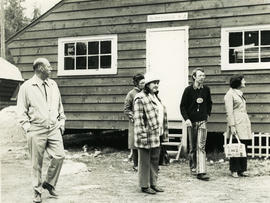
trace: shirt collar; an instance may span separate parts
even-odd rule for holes
[[[49,88],[49,83],[48,79],[44,80],[44,81],[41,79],[36,75],[35,74],[32,78],[32,82],[33,80],[32,84],[35,85],[37,85],[41,87],[43,84],[44,82],[46,86],[47,85]]]
[[[202,89],[203,87],[203,85],[195,86],[195,84],[193,84],[193,88],[196,90],[197,89]]]

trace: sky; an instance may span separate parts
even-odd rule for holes
[[[25,0],[25,1],[22,5],[25,9],[25,15],[30,18],[34,17],[33,16],[33,11],[35,7],[36,7],[40,8],[41,12],[42,15],[44,13],[51,8],[61,0]]]

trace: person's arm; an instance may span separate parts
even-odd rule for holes
[[[181,100],[180,106],[180,110],[181,114],[184,119],[185,120],[189,119],[187,112],[188,104],[188,89],[186,88],[183,93]]]
[[[133,121],[133,98],[131,94],[131,92],[129,92],[126,97],[125,99],[124,106],[124,114],[128,116],[128,117],[131,121],[132,123]]]
[[[60,123],[60,128],[62,136],[63,135],[65,128],[65,123],[66,117],[64,113],[64,110],[61,98],[60,90],[59,92],[58,85],[57,88],[59,93],[59,97],[58,112],[58,119]]]
[[[224,98],[226,114],[227,115],[227,119],[228,125],[230,129],[232,134],[235,134],[236,133],[235,124],[235,120],[233,112],[233,95],[229,93],[227,93]]]
[[[183,118],[184,119],[187,126],[192,126],[191,120],[190,120],[187,112],[188,104],[189,104],[188,97],[189,99],[188,94],[188,89],[187,87],[184,91],[184,93],[183,93],[180,105],[180,111]]]
[[[140,98],[136,98],[134,104],[134,132],[138,139],[138,142],[143,144],[146,145],[147,143],[147,134],[145,126],[144,116],[144,112],[143,103],[141,99]]]
[[[212,105],[211,92],[209,87],[208,86],[207,97],[207,113],[209,117],[211,115]]]
[[[18,121],[26,133],[29,129],[31,125],[30,124],[30,120],[28,114],[29,103],[27,98],[26,89],[24,85],[23,84],[20,88],[18,95],[17,102],[17,111]]]

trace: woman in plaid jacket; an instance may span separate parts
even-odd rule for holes
[[[160,145],[160,138],[162,135],[162,140],[168,141],[168,129],[167,114],[165,106],[161,102],[157,95],[158,91],[159,79],[154,75],[150,73],[145,73],[145,86],[144,90],[136,95],[134,101],[134,135],[135,145],[138,149],[139,161],[138,165],[139,175],[139,185],[141,188],[142,192],[150,194],[156,194],[156,192],[163,192],[164,190],[157,186],[158,168],[159,163]]]

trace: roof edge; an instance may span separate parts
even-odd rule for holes
[[[29,24],[24,27],[9,37],[6,41],[6,42],[8,45],[11,41],[12,40],[17,36],[23,33],[23,31],[24,31],[30,27],[31,27],[36,24],[42,19],[46,17],[52,10],[59,6],[63,4],[65,0],[62,0],[56,4],[50,9],[36,19]]]

